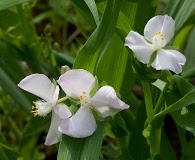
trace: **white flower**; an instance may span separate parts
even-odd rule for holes
[[[58,128],[62,120],[62,119],[66,119],[70,117],[71,113],[65,104],[56,104],[57,100],[58,100],[59,90],[59,86],[55,86],[45,75],[41,74],[33,74],[24,78],[18,85],[18,86],[24,90],[29,92],[43,99],[44,100],[38,100],[35,102],[33,102],[35,106],[32,106],[34,116],[38,115],[41,116],[45,116],[50,112],[52,111],[52,118],[50,127],[46,138],[45,145],[51,145],[57,143],[60,139],[62,135],[62,133],[58,131]]]
[[[78,138],[81,138],[89,136],[94,133],[94,132],[96,128],[96,122],[94,117],[91,111],[91,107],[96,110],[99,115],[99,116],[104,117],[103,118],[116,113],[124,109],[127,109],[129,106],[123,102],[117,97],[115,92],[113,88],[110,86],[104,86],[99,89],[93,97],[91,97],[90,93],[94,87],[96,81],[94,76],[90,73],[89,72],[82,69],[77,69],[73,70],[70,70],[60,76],[59,80],[57,81],[61,87],[69,97],[80,100],[81,107],[79,109],[72,117],[67,120],[63,120],[60,125],[59,130],[63,133],[70,136]]]
[[[144,31],[144,37],[138,33],[133,31],[130,31],[125,40],[125,46],[127,46],[134,52],[136,56],[139,61],[145,64],[148,64],[153,53],[156,51],[157,53],[156,57],[152,63],[151,66],[157,70],[165,70],[167,69],[172,71],[178,74],[178,73],[182,72],[182,66],[180,65],[184,65],[186,61],[186,59],[184,55],[177,51],[172,49],[168,49],[162,48],[167,44],[168,44],[174,35],[175,27],[175,23],[173,19],[169,16],[167,15],[163,15],[165,16],[156,16],[150,19],[146,25]]]

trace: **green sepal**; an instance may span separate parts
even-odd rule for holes
[[[103,121],[105,119],[103,118],[98,114],[94,108],[91,108],[92,114],[94,115],[95,119],[97,119],[99,121]]]
[[[75,105],[71,105],[69,108],[69,109],[73,115],[74,114],[75,114],[79,108],[79,107]]]
[[[103,80],[100,84],[101,88],[103,86],[106,86],[108,84],[104,81]]]
[[[137,78],[138,79],[146,81],[150,83],[153,83],[154,82],[160,77],[162,70],[157,70],[150,66],[149,68],[147,65],[140,62],[136,59],[135,59],[131,62],[133,62],[133,67],[132,65],[133,71],[135,74],[135,75]]]
[[[166,85],[164,89],[165,92],[167,89],[172,90],[174,89],[174,82],[173,77],[170,71],[168,70],[162,70],[161,74],[159,78],[161,80],[166,83]]]
[[[55,79],[53,79],[52,82],[56,88],[57,84],[57,83]]]
[[[79,102],[80,104],[80,100],[76,98],[73,98],[69,96],[67,96],[71,101],[78,104]]]
[[[163,49],[172,50],[178,50],[178,47],[176,46],[166,46],[164,47],[163,48]]]
[[[99,88],[99,82],[97,77],[95,75],[95,84],[92,90],[91,90],[89,95],[91,96],[89,97],[93,97],[93,96],[97,91]]]
[[[149,63],[148,62],[147,67],[150,67],[151,65],[154,61],[155,60],[157,55],[157,51],[156,51],[151,55]]]

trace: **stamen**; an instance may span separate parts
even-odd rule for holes
[[[35,118],[38,114],[37,110],[34,114],[34,116]]]
[[[35,102],[33,100],[33,104],[36,106],[32,106],[32,110],[34,111],[30,111],[34,114],[34,117],[38,115],[41,116],[46,116],[52,109],[52,104],[42,100],[39,100]]]
[[[90,102],[89,95],[88,96],[87,92],[84,91],[80,93],[82,94],[79,96],[81,106],[85,107],[89,106]]]
[[[164,35],[160,32],[162,31],[157,31],[159,32],[154,32],[154,34],[152,35],[154,35],[152,39],[152,42],[156,49],[159,49],[165,46],[166,42],[165,43]]]

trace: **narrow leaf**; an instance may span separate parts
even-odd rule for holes
[[[172,44],[173,46],[177,46],[179,51],[183,51],[184,48],[187,40],[188,40],[189,36],[191,32],[194,27],[195,21],[195,13],[194,15],[190,17],[182,27],[182,28],[178,33],[174,39],[173,43]],[[192,58],[191,56],[190,58]]]
[[[0,68],[0,84],[5,91],[9,93],[16,102],[22,106],[24,110],[28,113],[30,113],[31,109],[31,107],[30,109],[31,104],[27,99],[22,92],[12,80],[4,71],[4,70]]]
[[[84,0],[87,5],[89,8],[93,16],[97,26],[99,23],[99,17],[97,8],[94,0]]]
[[[74,68],[82,68],[87,70],[93,73],[95,70],[95,68],[98,58],[103,50],[104,49],[111,38],[113,33],[115,29],[118,18],[119,13],[121,4],[122,2],[118,0],[108,0],[103,17],[101,21],[96,29],[85,44],[78,55],[75,61]]]
[[[175,84],[182,95],[184,95],[191,91],[195,89],[195,86],[194,86],[189,82],[180,76],[176,75],[174,75],[173,78]]]
[[[1,0],[0,3],[0,10],[6,9],[13,6],[18,5],[25,2],[32,1],[30,0]]]
[[[166,14],[169,14],[170,17],[171,15],[176,22],[176,31],[178,31],[182,26],[194,10],[195,5],[194,0],[176,0],[172,1],[169,1],[169,2],[165,11]]]
[[[58,154],[58,160],[63,160],[65,159],[70,160],[89,159],[94,160],[98,160],[100,152],[102,141],[104,130],[104,128],[107,122],[105,121],[98,123],[98,127],[94,134],[92,136],[85,138],[80,138],[82,139],[77,138],[73,138],[65,135],[64,134],[62,140],[60,143]]]
[[[195,103],[195,95],[194,97],[195,93],[195,89],[193,90],[192,91],[188,93],[183,97],[179,100],[173,104],[171,105],[161,112],[155,115],[155,117],[161,116],[172,112],[187,106],[192,104]]]
[[[192,133],[195,134],[195,109],[194,110],[195,105],[194,104],[187,107],[185,107],[185,111],[186,109],[185,113],[182,113],[183,108],[184,109],[183,107],[182,110],[178,110],[174,112],[171,113],[171,114],[174,119],[174,120],[177,124],[179,126]]]

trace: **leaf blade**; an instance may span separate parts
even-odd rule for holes
[[[3,10],[13,6],[18,5],[22,3],[31,1],[33,0],[1,0],[0,3],[0,10]]]

